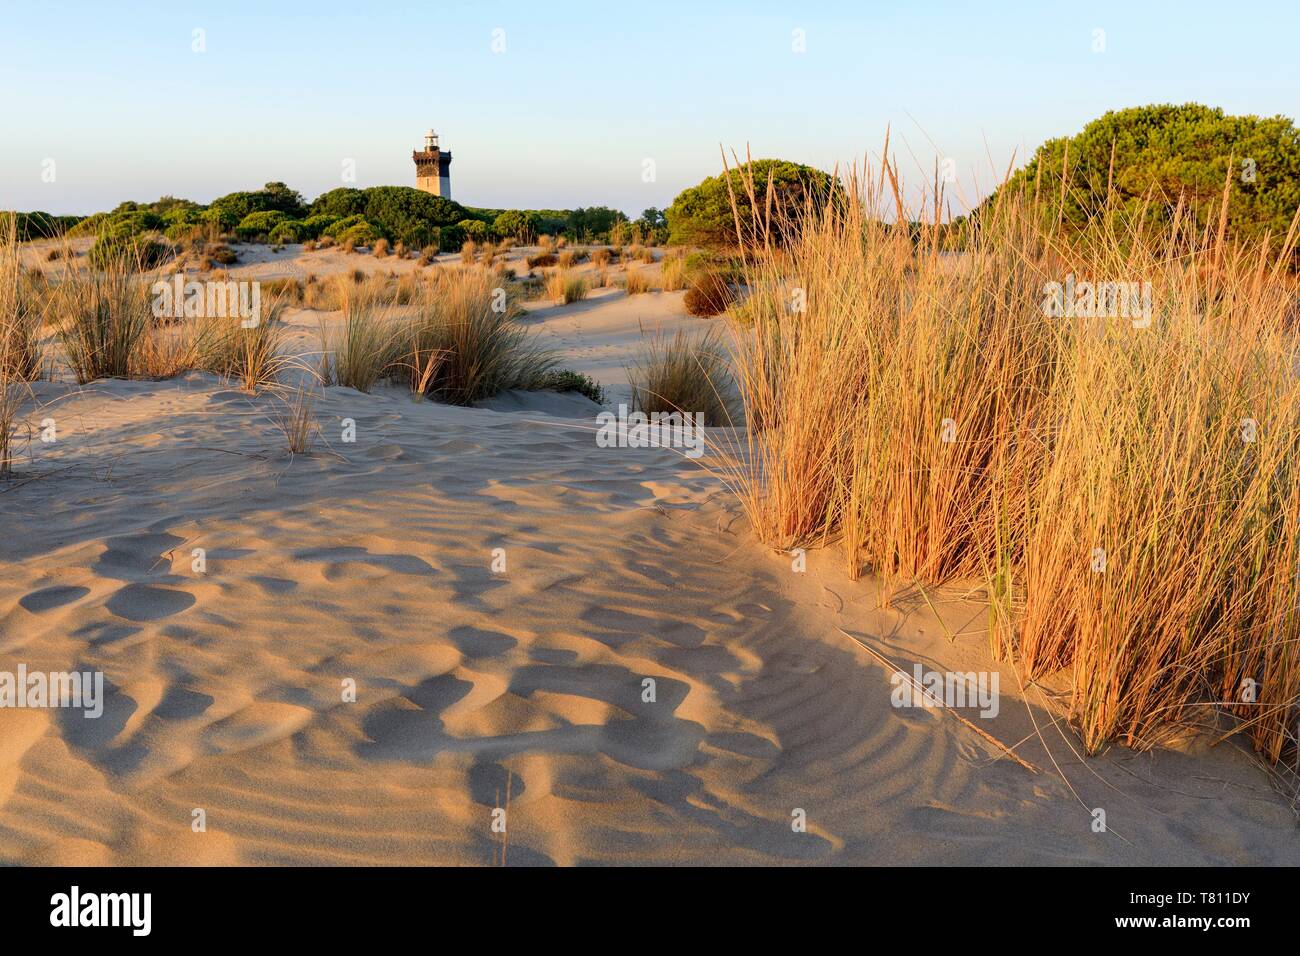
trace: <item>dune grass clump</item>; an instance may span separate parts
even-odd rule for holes
[[[545,282],[546,294],[551,300],[558,304],[569,304],[586,298],[590,288],[589,284],[586,278],[569,271],[560,269],[550,274]]]
[[[0,478],[9,475],[13,468],[20,410],[30,391],[29,383],[39,375],[41,364],[39,341],[40,319],[39,311],[24,293],[22,270],[19,258],[16,218],[11,214],[0,217]]]
[[[135,379],[162,380],[173,378],[187,371],[209,367],[212,354],[219,348],[224,331],[224,323],[217,320],[203,319],[193,319],[175,323],[152,322],[139,342],[130,362],[130,377]]]
[[[410,305],[417,301],[424,282],[421,276],[416,273],[406,273],[386,285],[387,300],[390,304],[400,306]]]
[[[260,281],[261,295],[284,300],[285,304],[299,304],[303,302],[305,289],[303,281],[292,277]]]
[[[660,286],[664,292],[677,291],[687,288],[687,272],[685,256],[679,254],[666,255],[662,262],[660,276]]]
[[[1242,258],[1227,252],[1205,281],[1181,268],[1178,249],[1127,249],[1129,261],[1151,275],[1161,309],[1155,335],[1106,334],[1079,337],[1061,360],[1068,391],[1056,404],[1055,453],[1043,466],[1026,529],[1024,582],[1030,597],[1013,649],[1033,676],[1070,667],[1075,708],[1086,748],[1094,752],[1112,738],[1137,747],[1159,741],[1169,720],[1183,716],[1209,724],[1203,701],[1217,701],[1242,720],[1260,749],[1275,762],[1294,741],[1300,686],[1300,467],[1300,414],[1296,330],[1286,322],[1288,294],[1261,278],[1262,249]],[[1087,551],[1088,561],[1073,560],[1078,550]]]
[[[526,257],[526,263],[529,269],[538,268],[551,267],[557,265],[558,257],[549,251],[543,251],[543,252],[533,256]]]
[[[372,287],[354,285],[346,290],[342,305],[343,321],[334,335],[322,321],[320,332],[324,350],[320,375],[324,384],[350,387],[367,393],[385,375],[396,358],[397,324]]]
[[[720,337],[713,331],[693,338],[680,329],[670,338],[661,333],[648,341],[629,372],[634,408],[647,413],[700,413],[706,426],[729,426],[736,423],[737,395],[730,357]]]
[[[350,281],[346,276],[335,275],[320,281],[307,283],[304,288],[303,299],[303,306],[314,311],[337,311],[343,307],[344,296]]]
[[[215,319],[210,345],[203,354],[203,369],[237,384],[243,390],[252,393],[282,385],[281,375],[292,363],[282,353],[284,334],[283,326],[265,320],[250,328],[245,328],[238,319]]]
[[[545,281],[531,273],[511,285],[512,290],[520,300],[530,301],[542,298],[545,293]]]
[[[875,176],[849,176],[848,201],[807,208],[792,222],[759,223],[739,240],[745,252],[746,325],[733,339],[740,395],[750,430],[733,482],[758,537],[776,548],[838,538],[852,576],[870,572],[894,586],[974,579],[984,584],[991,649],[1033,678],[1064,670],[1071,676],[1070,716],[1089,753],[1113,741],[1149,748],[1178,726],[1230,713],[1268,760],[1294,754],[1300,675],[1300,385],[1293,260],[1300,215],[1278,252],[1264,244],[1225,238],[1220,216],[1204,226],[1177,200],[1163,232],[1107,209],[1082,236],[1057,229],[1052,211],[1065,195],[999,195],[973,224],[939,224],[942,195],[928,196],[928,212],[909,214],[892,164]],[[1084,309],[1064,309],[1061,290],[1089,282]],[[890,221],[921,221],[912,231],[895,228]]]
[[[138,274],[143,266],[131,249],[123,247],[115,258],[104,260],[99,268],[67,273],[54,288],[51,314],[60,317],[56,329],[67,362],[80,385],[100,378],[131,377],[133,357],[153,324],[152,301],[148,283]]]
[[[643,270],[628,268],[624,280],[624,286],[628,296],[648,293],[651,287],[649,279]]]
[[[537,344],[535,337],[515,321],[522,310],[508,289],[498,284],[493,276],[480,270],[460,270],[454,273],[441,273],[441,281],[424,291],[415,318],[404,324],[395,364],[406,371],[418,393],[451,404],[467,405],[513,388],[533,389],[554,366],[554,358]]]
[[[21,383],[36,380],[41,370],[40,328],[42,321],[38,289],[48,294],[48,286],[43,277],[24,275],[20,261],[15,216],[0,214],[0,381]]]
[[[729,283],[720,275],[710,272],[696,277],[690,284],[683,299],[684,306],[689,314],[700,317],[709,317],[721,314],[727,311],[735,300],[736,295]]]
[[[227,245],[223,243],[205,247],[206,256],[216,263],[222,265],[229,265],[238,263],[238,254]]]
[[[300,363],[285,352],[286,328],[279,319],[286,305],[282,298],[262,302],[261,315],[254,324],[248,325],[238,317],[215,317],[205,320],[207,324],[203,331],[204,340],[200,352],[200,368],[236,383],[244,390],[251,393],[281,387],[286,372]]]

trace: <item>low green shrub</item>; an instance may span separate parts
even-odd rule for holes
[[[319,214],[308,217],[303,223],[307,238],[316,239],[326,232],[328,228],[339,221],[339,216],[328,214]]]
[[[235,235],[243,241],[252,241],[269,235],[276,226],[288,218],[284,213],[277,210],[265,210],[250,213],[241,220],[234,230]]]
[[[447,225],[436,228],[435,243],[441,250],[453,251],[462,248],[468,237],[464,229],[457,225]]]
[[[604,404],[606,399],[604,389],[590,376],[567,369],[559,369],[547,373],[541,377],[536,386],[537,390],[544,390],[560,392],[578,392],[598,404]]]
[[[338,236],[338,243],[344,247],[367,246],[372,246],[377,240],[381,238],[376,228],[370,223],[363,221],[350,227]]]
[[[121,237],[101,236],[91,247],[88,253],[88,262],[92,269],[102,270],[119,266],[131,269],[150,269],[164,262],[173,253],[170,246],[151,237]]]
[[[302,243],[311,237],[305,222],[294,220],[285,220],[278,223],[269,234],[269,238],[272,243]]]

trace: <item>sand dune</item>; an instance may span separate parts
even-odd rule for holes
[[[398,390],[327,389],[318,409],[324,439],[309,456],[289,457],[273,422],[278,398],[248,396],[202,374],[169,381],[39,386],[30,418],[55,417],[59,441],[34,444],[17,480],[0,489],[0,669],[102,670],[108,695],[98,721],[71,711],[0,710],[0,859],[7,863],[488,864],[501,857],[491,811],[507,807],[508,864],[660,863],[1293,864],[1300,862],[1293,812],[1260,764],[1234,742],[1137,754],[1120,749],[1082,763],[1048,687],[1023,696],[1010,669],[1001,669],[1001,713],[980,725],[1043,771],[1033,775],[948,715],[891,706],[890,672],[840,631],[859,636],[903,667],[989,671],[981,605],[957,588],[898,596],[884,609],[872,584],[847,581],[834,554],[811,552],[806,574],[752,542],[736,503],[714,477],[671,451],[597,448],[590,402],[573,396],[507,394],[476,410],[413,402]],[[690,324],[671,293],[630,299],[618,293],[529,315],[578,368],[615,387],[644,327]],[[341,442],[341,419],[356,420],[356,443]],[[1108,832],[1093,833],[1094,807],[1106,809]],[[195,809],[205,812],[206,832],[192,831]]]

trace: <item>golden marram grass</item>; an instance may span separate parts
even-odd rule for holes
[[[746,421],[742,453],[727,474],[761,540],[779,549],[837,539],[852,577],[868,572],[896,585],[974,579],[986,594],[991,648],[1030,680],[1068,667],[1072,676],[1071,713],[1089,753],[1114,740],[1147,748],[1183,720],[1211,725],[1214,712],[1231,714],[1271,762],[1293,747],[1300,674],[1297,603],[1300,598],[1300,410],[1294,276],[1296,225],[1280,244],[1229,242],[1221,230],[1198,229],[1180,206],[1163,232],[1142,231],[1109,210],[1086,236],[1072,237],[1051,227],[1050,198],[1002,195],[959,228],[923,222],[911,233],[878,213],[887,202],[907,221],[897,172],[887,164],[875,180],[865,171],[845,176],[847,200],[804,209],[796,221],[758,221],[746,240],[749,299],[733,343]],[[1107,318],[1054,315],[1050,290],[1068,276],[1142,284],[1152,312]]]

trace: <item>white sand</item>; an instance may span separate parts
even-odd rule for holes
[[[1050,697],[1022,698],[1011,670],[1001,668],[1001,714],[980,726],[1043,770],[1032,775],[951,717],[891,706],[889,672],[836,629],[852,631],[906,668],[989,671],[981,605],[951,588],[902,596],[882,611],[873,585],[846,579],[837,551],[810,553],[807,574],[752,541],[738,506],[713,477],[669,451],[596,448],[591,404],[574,396],[504,395],[485,410],[413,402],[396,390],[327,389],[318,410],[328,447],[291,459],[273,423],[277,399],[247,396],[201,374],[170,381],[40,386],[28,419],[56,418],[58,442],[34,444],[18,480],[0,487],[0,670],[103,670],[110,689],[103,717],[92,721],[73,711],[0,709],[0,863],[492,863],[499,853],[491,811],[507,802],[509,864],[649,863],[1300,864],[1295,818],[1263,767],[1236,742],[1139,755],[1122,749],[1083,762]],[[694,327],[673,294],[628,297],[612,291],[566,308],[539,307],[527,318],[566,351],[566,364],[618,387],[644,328]],[[1091,808],[1105,808],[1109,832],[1093,833]],[[339,441],[342,418],[357,422],[356,444]],[[657,681],[657,702],[642,702],[643,678]],[[193,548],[206,550],[206,574],[191,570]],[[492,573],[493,548],[505,549],[507,571]],[[206,833],[191,831],[193,809],[206,811]],[[807,833],[791,830],[795,808],[807,812]],[[344,680],[356,681],[356,703],[341,699]]]

